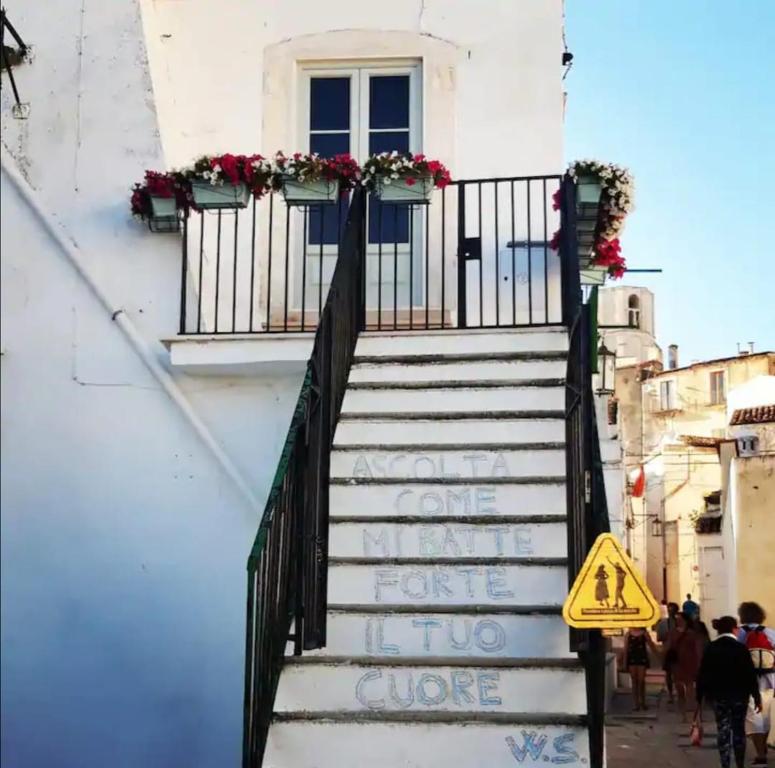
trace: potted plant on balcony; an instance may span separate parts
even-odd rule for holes
[[[132,214],[142,220],[147,220],[151,230],[155,232],[177,232],[180,227],[180,218],[177,212],[185,207],[186,193],[181,181],[179,174],[150,171],[145,172],[144,182],[134,185],[130,202]]]
[[[368,187],[379,200],[391,203],[423,204],[430,201],[431,193],[435,187],[443,188],[449,184],[451,180],[449,172],[443,164],[435,160],[428,160],[423,154],[399,153],[395,151],[371,155],[364,165],[362,183]]]
[[[193,205],[199,209],[233,209],[246,207],[250,194],[258,198],[271,189],[274,179],[272,166],[260,155],[247,156],[243,155],[224,154],[217,156],[205,156],[196,161],[192,167],[184,172],[190,188]]]
[[[634,182],[629,170],[615,164],[591,160],[582,160],[570,164],[567,175],[576,182],[578,255],[581,269],[582,284],[602,284],[607,276],[616,279],[623,276],[626,266],[618,236],[622,230],[627,216],[634,208]],[[555,250],[559,247],[559,230],[549,245]],[[559,210],[559,190],[554,197],[554,209]]]
[[[309,154],[295,153],[289,157],[279,151],[275,157],[275,186],[282,189],[285,200],[289,205],[330,204],[337,202],[341,193],[353,187],[360,179],[360,167],[349,154],[340,154],[330,158],[324,158],[315,153]]]

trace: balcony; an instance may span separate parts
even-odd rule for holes
[[[430,204],[386,204],[370,196],[362,221],[366,233],[365,298],[365,330],[397,332],[514,328],[561,324],[562,320],[560,258],[549,242],[559,227],[559,213],[553,209],[553,196],[560,187],[560,175],[461,180],[433,193]],[[349,197],[343,195],[336,204],[291,206],[278,194],[270,194],[240,210],[190,211],[183,223],[179,335],[167,341],[173,365],[193,371],[250,372],[304,367],[340,251],[349,209]]]

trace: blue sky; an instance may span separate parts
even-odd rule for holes
[[[636,209],[629,218],[622,239],[623,252],[632,268],[663,268],[662,275],[627,275],[624,283],[649,286],[656,294],[657,337],[664,350],[669,343],[680,344],[680,363],[736,354],[737,342],[755,341],[756,351],[775,350],[775,55],[772,49],[775,20],[775,0],[746,0],[734,4],[711,0],[566,0],[566,38],[575,63],[567,77],[566,159],[592,157],[628,165],[636,179]]]

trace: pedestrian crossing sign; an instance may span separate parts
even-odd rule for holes
[[[563,607],[563,618],[568,625],[582,629],[617,629],[635,627],[652,627],[660,618],[659,606],[636,568],[614,535],[606,533],[596,539],[571,589]]]

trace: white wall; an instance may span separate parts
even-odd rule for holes
[[[53,242],[45,236],[3,174],[2,192],[4,213],[15,225],[3,230],[2,485],[2,703],[2,764],[17,766],[163,766],[177,764],[183,744],[187,766],[236,765],[239,754],[243,663],[245,564],[256,526],[256,515],[218,465]]]
[[[283,67],[274,71],[279,46],[289,48],[299,60],[333,60],[347,58],[422,58],[425,123],[424,149],[429,155],[439,154],[457,177],[525,175],[560,172],[562,166],[561,1],[520,3],[473,0],[398,0],[387,5],[376,0],[333,0],[323,3],[300,0],[255,3],[251,0],[194,0],[186,3],[141,1],[162,138],[168,164],[181,164],[202,152],[292,149],[297,141],[296,84]],[[265,103],[279,99],[291,106],[286,114],[266,113]],[[265,146],[264,134],[268,129],[274,142],[284,135],[286,146]],[[428,108],[430,101],[449,111],[446,116]],[[284,131],[274,128],[276,119],[283,119]]]
[[[136,328],[155,360],[166,366],[168,356],[157,340],[177,332],[180,244],[176,237],[152,235],[128,216],[128,191],[145,167],[163,165],[138,6],[132,2],[82,5],[68,0],[42,4],[9,3],[9,16],[35,51],[34,61],[15,70],[22,98],[32,106],[28,121],[11,118],[11,90],[3,86],[2,348],[2,763],[17,766],[169,766],[181,761],[193,766],[237,765],[241,746],[246,559],[299,387],[299,377],[253,379],[177,377],[174,386],[188,400],[226,462],[219,462],[143,363],[67,258],[64,248],[47,234],[4,170],[25,175],[33,198],[62,225],[65,241],[77,244],[87,272]]]
[[[237,765],[241,740],[245,562],[300,384],[300,377],[193,377],[169,371],[175,391],[189,402],[212,451],[151,374],[56,243],[3,171],[2,353],[3,763],[24,768],[51,765],[76,768]],[[76,0],[50,0],[42,4],[8,0],[8,15],[35,52],[34,61],[14,71],[23,100],[31,103],[28,121],[11,118],[11,90],[4,86],[0,99],[5,165],[26,177],[34,199],[61,223],[66,241],[77,243],[86,272],[138,331],[139,341],[165,370],[169,359],[158,341],[177,333],[181,243],[176,236],[153,235],[128,216],[129,190],[145,169],[176,165],[206,151],[275,150],[262,145],[265,94],[263,64],[268,47],[328,29],[392,29],[411,41],[409,52],[444,51],[426,73],[426,91],[455,106],[441,130],[426,136],[427,152],[443,154],[457,176],[551,173],[561,170],[561,3],[490,3],[399,0],[388,7],[372,2],[290,2],[122,0],[84,5]]]

